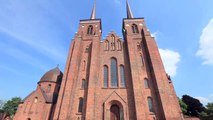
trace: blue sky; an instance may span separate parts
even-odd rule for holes
[[[93,0],[65,0],[61,1],[55,0],[36,0],[32,1],[26,0],[0,0],[0,66],[1,84],[0,99],[6,100],[18,95],[23,98],[36,88],[37,83],[45,72],[55,67],[59,64],[63,72],[71,40],[78,28],[79,20],[89,18],[93,4]],[[213,102],[213,15],[213,0],[207,0],[180,0],[176,1],[166,0],[129,0],[132,11],[135,17],[144,17],[147,26],[152,34],[156,38],[167,72],[171,75],[178,96],[185,94],[198,98],[205,104],[208,102]],[[122,38],[122,19],[126,17],[125,0],[97,0],[97,17],[102,19],[102,24],[103,32],[102,37],[105,38],[110,31],[114,31]]]

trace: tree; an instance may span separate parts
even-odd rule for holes
[[[3,107],[5,103],[5,101],[4,100],[0,100],[0,109],[1,111]]]
[[[205,112],[200,113],[200,118],[203,120],[213,120],[213,103],[209,103],[206,105],[206,109]]]
[[[186,114],[190,116],[193,116],[198,117],[201,112],[205,111],[205,107],[203,107],[203,103],[202,105],[199,100],[187,95],[183,95],[182,98],[183,102],[186,103],[187,107],[188,105],[187,109],[187,113]]]
[[[187,110],[187,105],[181,100],[183,99],[178,98],[181,109],[181,110],[184,116],[185,114],[186,116]]]
[[[208,114],[207,113],[203,111],[204,112],[199,113],[199,117],[204,119],[204,118],[208,117]]]
[[[213,115],[213,103],[208,103],[206,106],[206,113],[209,115]]]
[[[13,99],[7,101],[4,105],[3,107],[3,111],[10,115],[10,116],[14,116],[20,102],[21,102],[21,98],[19,97],[16,97],[12,98]]]

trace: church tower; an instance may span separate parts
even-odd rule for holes
[[[24,103],[21,104],[15,116],[16,120],[77,120],[183,120],[182,114],[172,82],[169,76],[165,71],[159,52],[158,47],[154,39],[148,30],[145,23],[144,18],[135,18],[132,13],[128,1],[126,1],[127,17],[123,19],[123,25],[122,30],[123,34],[123,38],[118,37],[115,32],[110,32],[107,37],[102,40],[102,34],[101,19],[96,19],[96,3],[95,1],[90,19],[84,20],[80,20],[79,28],[72,41],[68,56],[62,80],[62,74],[58,68],[56,68],[43,76],[38,85],[37,91],[27,97]],[[40,104],[47,107],[43,109],[41,107],[34,107],[37,111],[30,113],[32,107],[28,107],[28,102],[35,106],[38,100],[36,96],[39,96]],[[49,84],[53,85],[55,89],[51,93],[45,92],[49,86]],[[53,96],[55,93],[57,97],[53,101]],[[60,77],[60,82],[57,82],[57,78]],[[50,76],[56,76],[54,79]],[[28,109],[27,113],[23,112]]]
[[[101,20],[96,18],[96,2],[94,5],[90,20],[81,20],[80,23],[78,32],[76,33],[71,45],[62,82],[60,91],[54,116],[54,120],[71,120],[75,119],[80,120],[180,120],[182,115],[176,95],[171,81],[169,77],[166,73],[155,41],[147,29],[143,18],[134,18],[128,2],[126,0],[127,10],[127,18],[123,19],[123,40],[115,34],[117,33],[111,32],[103,41],[101,38]]]

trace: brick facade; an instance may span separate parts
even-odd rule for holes
[[[181,120],[183,119],[177,97],[172,83],[169,76],[166,74],[158,49],[156,42],[147,29],[143,18],[131,18],[127,19],[123,19],[123,39],[117,36],[115,32],[110,32],[106,38],[102,41],[102,34],[101,19],[80,20],[79,29],[72,41],[67,60],[63,78],[61,83],[49,81],[40,81],[36,90],[36,91],[29,95],[20,106],[15,116],[15,120],[46,120],[50,119],[57,120],[113,120],[117,119],[124,120]],[[48,102],[47,96],[52,96],[58,93],[57,102]],[[45,90],[51,82],[56,90],[46,94]],[[115,110],[113,111],[112,106],[116,106]],[[117,64],[112,64],[113,59]],[[117,110],[119,114],[115,113],[117,106]],[[114,78],[117,81],[113,83]],[[37,97],[38,101],[34,102]],[[59,87],[60,89],[58,94]]]
[[[180,107],[171,81],[169,77],[166,73],[155,41],[153,37],[151,37],[150,33],[147,29],[143,18],[137,18],[133,19],[123,19],[123,40],[117,36],[115,32],[110,32],[104,40],[101,39],[101,20],[97,19],[91,20],[84,20],[80,21],[79,29],[72,42],[66,65],[65,74],[63,79],[59,95],[54,116],[54,120],[67,120],[72,119],[99,120],[103,119],[106,120],[110,119],[110,107],[116,104],[120,109],[120,119],[131,120],[151,120],[155,119],[162,120],[181,120],[182,118]],[[117,62],[117,66],[118,87],[111,86],[111,66],[111,59],[115,58]],[[107,87],[104,86],[104,66],[107,66],[108,70],[108,78]],[[120,66],[124,66],[125,87],[122,86],[121,81]],[[79,102],[79,98],[83,98],[83,112],[78,112]],[[148,98],[151,98],[154,110],[150,113],[148,102]],[[134,33],[132,31],[132,26],[133,24],[137,25],[138,32]],[[92,25],[93,29],[92,34],[88,35],[88,27]],[[82,90],[82,80],[85,80],[86,87]],[[145,88],[144,80],[148,79],[148,88]]]

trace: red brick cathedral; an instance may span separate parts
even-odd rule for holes
[[[128,3],[127,1],[127,18],[123,18],[123,39],[117,36],[115,32],[110,32],[106,38],[102,41],[102,34],[101,19],[96,19],[96,4],[94,4],[91,17],[90,19],[80,21],[79,29],[72,41],[67,60],[64,75],[62,73],[57,67],[45,73],[38,83],[37,89],[27,96],[20,105],[14,118],[14,120],[183,120],[177,97],[172,83],[170,77],[166,74],[159,52],[157,45],[154,39],[150,34],[145,24],[144,18],[134,18]]]

